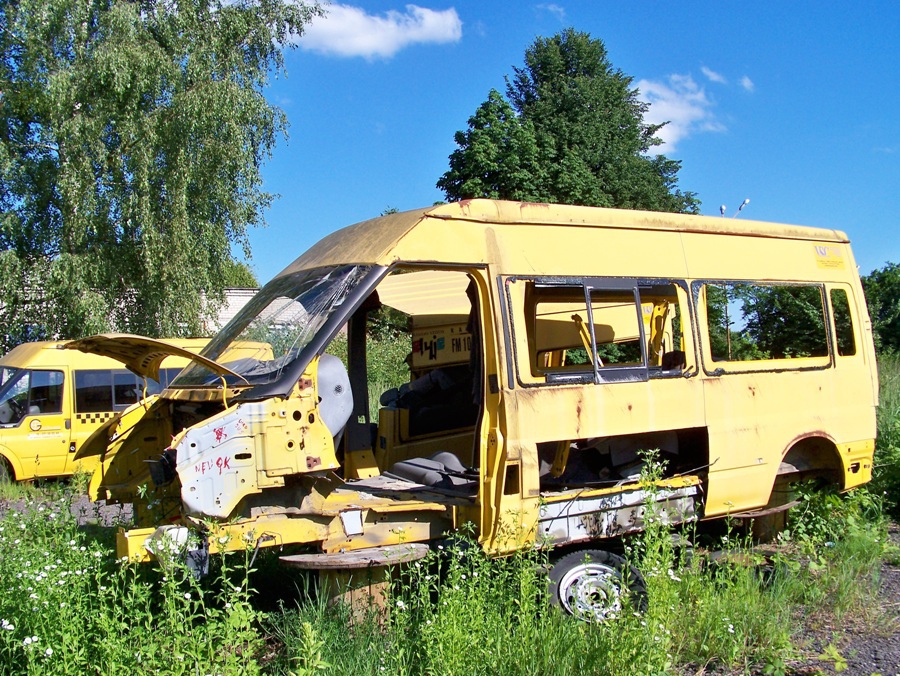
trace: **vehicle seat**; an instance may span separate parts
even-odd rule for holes
[[[336,447],[339,443],[344,429],[351,415],[353,408],[353,397],[349,377],[346,369],[340,359],[332,355],[324,354],[319,358],[318,373],[318,391],[320,399],[319,408],[321,419],[333,437]]]
[[[663,354],[661,365],[662,369],[665,370],[684,369],[686,366],[686,354],[684,351],[674,350]]]
[[[477,489],[477,472],[465,467],[454,453],[444,451],[440,451],[427,458],[414,458],[394,463],[385,475],[409,481],[431,487],[456,490],[468,493],[472,489]]]

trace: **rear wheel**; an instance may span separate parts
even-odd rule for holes
[[[597,622],[619,617],[626,606],[641,611],[646,605],[646,590],[640,573],[619,556],[602,550],[582,550],[565,555],[553,565],[550,572],[550,587],[551,603],[561,608],[566,612],[582,620]]]

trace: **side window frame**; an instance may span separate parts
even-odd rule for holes
[[[686,367],[666,370],[649,364],[648,338],[644,322],[641,294],[651,288],[669,286],[675,288],[681,318],[687,361],[695,365],[694,348],[696,341],[694,313],[690,301],[689,287],[687,281],[671,279],[527,276],[499,276],[498,281],[504,306],[504,318],[507,329],[508,374],[510,386],[533,387],[568,385],[605,384],[620,382],[642,382],[661,377],[681,377],[696,374],[696,368]],[[530,312],[527,286],[513,290],[512,286],[521,283],[536,288],[562,288],[579,289],[583,295],[591,348],[591,363],[584,370],[565,373],[547,373],[544,377],[534,375],[532,361],[539,353],[533,343]],[[634,308],[641,355],[641,364],[618,365],[612,364],[601,367],[598,357],[598,341],[595,328],[592,295],[605,291],[630,292]]]
[[[849,285],[841,284],[826,284],[826,293],[829,312],[830,316],[829,329],[833,338],[832,349],[835,361],[855,358],[861,356],[861,340],[859,332],[860,324],[859,318],[856,312],[855,297],[852,289]],[[853,352],[845,352],[841,339],[841,332],[838,327],[839,313],[846,311],[850,327],[849,337],[852,341]],[[834,297],[835,292],[843,293],[846,307],[838,310]]]
[[[697,327],[700,338],[700,357],[704,374],[711,376],[756,372],[814,371],[831,368],[834,363],[833,328],[830,301],[826,284],[822,282],[783,280],[744,280],[700,279],[691,281],[691,300],[697,311]],[[826,354],[817,356],[744,360],[715,360],[712,351],[708,308],[704,286],[751,285],[771,287],[809,287],[818,289],[822,305],[823,335]]]
[[[48,388],[58,388],[58,404],[54,410],[44,411],[42,405],[40,415],[51,415],[62,414],[64,409],[63,401],[65,394],[65,373],[60,369],[32,369],[31,373],[28,398],[29,409],[35,403],[34,394],[36,389],[45,387]],[[59,374],[58,382],[49,382],[45,385],[43,384],[35,385],[35,374],[43,374],[47,374],[49,380],[53,379],[50,374]],[[48,402],[52,400],[49,397],[44,400]]]

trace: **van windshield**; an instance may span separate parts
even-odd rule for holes
[[[5,367],[0,367],[0,396],[2,396],[2,388],[9,382],[14,379],[16,375],[21,369],[14,367],[3,366]]]
[[[0,373],[0,415],[0,424],[4,425],[16,423],[25,415],[28,405],[29,372],[23,369],[3,367]]]
[[[347,265],[305,270],[272,280],[226,325],[200,354],[227,367],[252,386],[277,382],[325,324],[372,269],[368,266]],[[223,378],[196,362],[191,362],[171,384],[172,388],[195,388],[221,385]],[[228,385],[241,385],[245,382],[227,374],[224,378]],[[257,352],[248,356],[248,345],[259,345]]]

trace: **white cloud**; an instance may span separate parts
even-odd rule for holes
[[[702,73],[712,82],[720,84],[727,84],[727,80],[724,76],[717,72],[705,66],[701,67]]]
[[[753,81],[749,77],[745,75],[740,79],[740,84],[745,90],[749,92],[753,92],[755,88]]]
[[[298,46],[307,50],[340,57],[389,58],[405,47],[414,44],[445,43],[460,41],[462,34],[462,23],[455,9],[433,10],[410,4],[405,6],[405,11],[391,10],[383,15],[369,15],[361,8],[340,4],[326,5],[326,16],[317,18],[308,26],[303,36],[299,39]]]
[[[668,122],[658,133],[665,145],[658,150],[674,151],[678,142],[697,131],[724,131],[726,127],[717,121],[711,109],[713,105],[703,88],[698,85],[690,75],[672,74],[665,82],[646,80],[642,80],[637,83],[641,99],[651,105],[644,119],[653,124]]]
[[[550,3],[552,4],[541,4],[537,5],[537,9],[546,11],[554,15],[563,24],[566,20],[566,11],[562,6]]]

